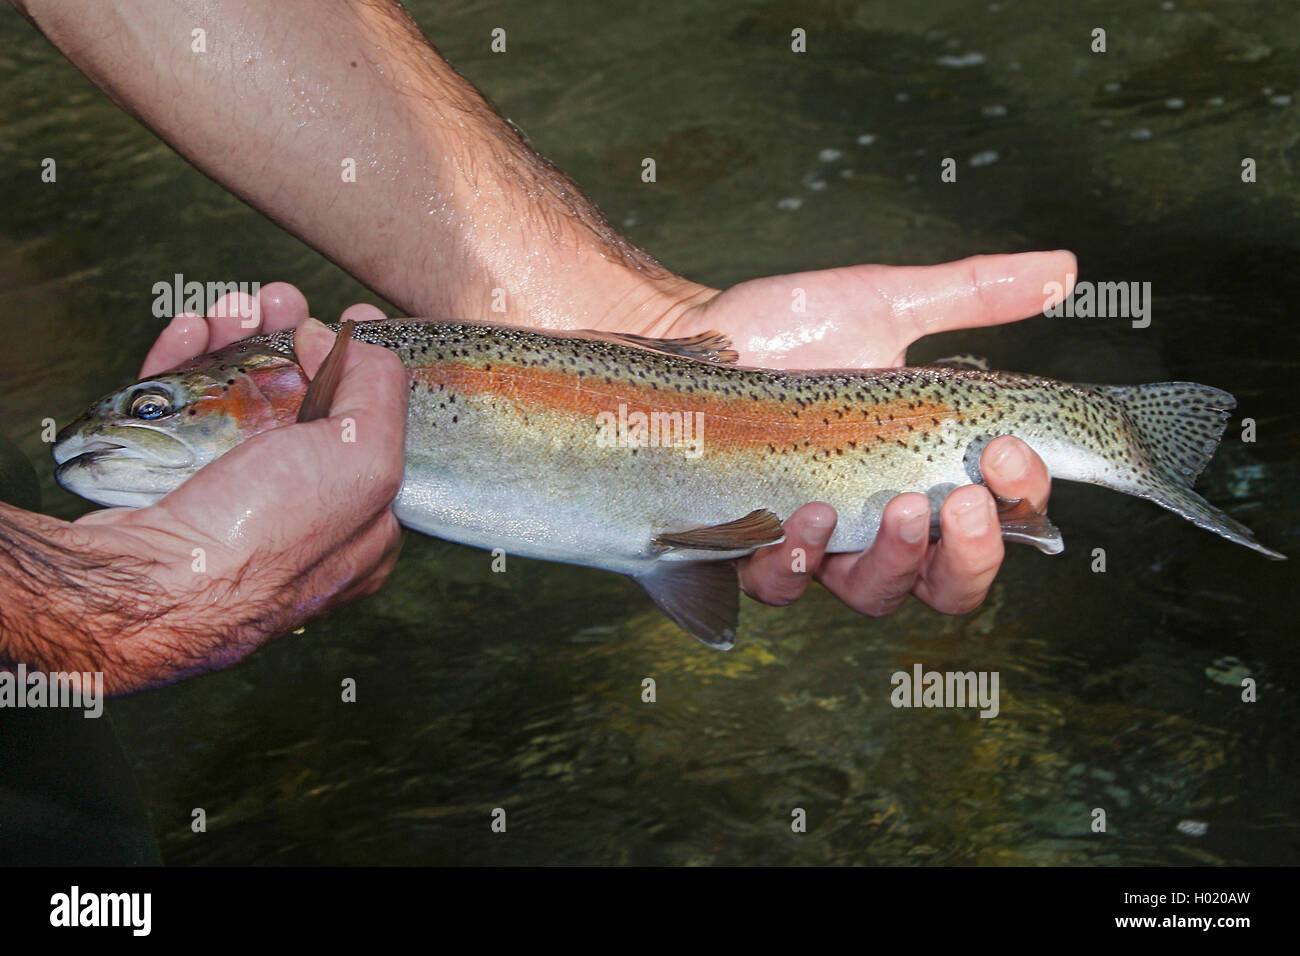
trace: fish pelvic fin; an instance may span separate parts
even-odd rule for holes
[[[734,646],[739,616],[739,577],[734,561],[697,562],[657,562],[652,570],[635,578],[658,607],[684,631],[703,643],[720,650],[729,650]]]
[[[1286,556],[1259,543],[1250,529],[1204,500],[1191,488],[1218,447],[1236,404],[1235,398],[1225,391],[1196,383],[1172,382],[1130,386],[1093,385],[1089,387],[1113,399],[1123,410],[1151,469],[1135,478],[1133,485],[1119,489],[1149,500],[1181,516],[1196,525],[1276,560],[1286,560]]]
[[[657,548],[671,549],[714,551],[745,551],[777,543],[784,539],[784,530],[780,519],[771,510],[757,509],[741,518],[729,522],[682,531],[660,534],[651,541]]]

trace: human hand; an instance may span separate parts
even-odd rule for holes
[[[113,693],[134,690],[229,665],[323,610],[374,593],[390,572],[400,548],[400,529],[391,509],[403,477],[407,375],[396,355],[384,349],[352,340],[329,417],[266,431],[233,448],[151,507],[95,511],[73,524],[92,552],[128,555],[147,560],[149,601],[139,609],[139,627],[124,629],[108,658],[122,665],[105,674]],[[259,332],[296,327],[295,351],[308,376],[315,376],[335,337],[308,316],[306,302],[294,287],[277,283],[263,288],[257,301],[231,296],[214,308],[212,318],[180,315],[162,333],[143,364],[142,375],[155,374],[189,358]],[[362,320],[379,317],[373,306],[352,306],[344,317]],[[342,442],[340,420],[353,420],[356,442]]]
[[[1040,312],[1046,304],[1044,289],[1049,282],[1059,283],[1068,296],[1077,265],[1069,252],[1041,252],[1016,255],[978,257],[927,267],[860,266],[748,280],[711,297],[698,295],[671,321],[665,336],[688,336],[713,328],[729,334],[743,364],[777,368],[878,368],[904,365],[907,348],[921,336],[938,332],[1010,322]],[[875,617],[896,611],[909,592],[939,612],[958,614],[971,611],[982,602],[1002,562],[1004,550],[994,498],[1025,499],[1039,512],[1046,510],[1051,480],[1041,459],[1020,440],[1006,435],[988,444],[979,463],[988,487],[970,485],[956,489],[941,506],[941,539],[929,544],[929,501],[920,493],[901,494],[887,505],[879,534],[870,549],[862,553],[825,555],[824,550],[837,522],[834,508],[820,502],[803,506],[785,521],[786,540],[760,550],[741,563],[741,581],[748,594],[765,603],[781,605],[795,601],[814,577],[851,608]],[[806,571],[793,571],[792,548],[804,548]],[[796,290],[802,290],[807,310],[793,313]]]

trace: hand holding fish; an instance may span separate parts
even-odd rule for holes
[[[74,535],[86,553],[120,555],[127,562],[147,561],[136,628],[127,621],[105,652],[110,693],[134,690],[228,665],[326,609],[374,593],[396,562],[402,536],[390,505],[401,484],[407,385],[401,362],[388,350],[356,342],[349,344],[329,417],[276,429],[225,454],[164,499],[146,508],[112,508],[91,513],[74,523]],[[335,337],[307,314],[305,299],[291,286],[271,285],[257,303],[223,300],[207,317],[177,315],[151,351],[141,374],[147,375],[247,335],[297,327],[294,344],[303,369],[314,379]],[[356,306],[344,318],[370,317],[371,306]],[[256,328],[240,325],[252,308],[261,314]],[[355,441],[341,440],[342,429],[349,429]]]
[[[765,278],[742,283],[690,307],[669,325],[666,335],[687,336],[715,327],[730,334],[744,364],[790,369],[903,366],[907,348],[919,337],[937,332],[1011,322],[1044,308],[1043,288],[1054,282],[1066,289],[1077,268],[1072,253],[1059,251],[979,257],[924,268],[868,265]],[[1000,567],[1005,552],[993,497],[1023,501],[1038,512],[1046,510],[1051,480],[1041,459],[1019,439],[1004,436],[989,444],[979,462],[989,489],[974,485],[959,488],[943,503],[940,541],[930,545],[930,503],[923,494],[898,495],[885,509],[880,534],[866,552],[825,555],[838,516],[824,503],[806,504],[785,521],[786,541],[757,552],[742,564],[741,582],[751,597],[778,606],[798,600],[813,577],[857,612],[874,616],[895,612],[909,592],[944,613],[967,613],[982,602]],[[806,312],[795,317],[790,306],[796,291],[803,295]],[[791,562],[794,548],[802,549],[804,561]]]

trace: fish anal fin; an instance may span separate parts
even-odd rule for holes
[[[658,607],[684,631],[703,643],[720,650],[729,650],[734,644],[738,623],[740,586],[734,561],[710,562],[657,562],[653,570],[635,578]]]
[[[785,537],[780,519],[771,510],[757,509],[741,518],[725,523],[658,535],[651,543],[660,548],[712,551],[741,551],[750,550],[779,542]]]
[[[997,507],[1003,540],[1032,545],[1047,554],[1060,554],[1064,549],[1063,539],[1060,531],[1048,518],[1046,514],[1035,510],[1027,499],[1008,499],[996,498]]]
[[[348,320],[343,323],[329,352],[311,381],[299,410],[297,422],[301,423],[327,417],[342,376],[347,345],[352,336],[354,321]]]
[[[740,356],[732,347],[731,340],[726,334],[716,330],[709,330],[693,336],[678,338],[655,338],[626,333],[585,330],[578,334],[600,339],[718,364],[735,364]]]
[[[927,367],[938,367],[969,371],[971,370],[988,371],[990,366],[988,360],[980,356],[965,353],[937,359],[927,363]]]

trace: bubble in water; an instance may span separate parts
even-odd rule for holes
[[[1287,106],[1291,105],[1292,99],[1291,95],[1283,93],[1272,96],[1269,98],[1269,102],[1273,105],[1280,106]]]
[[[982,108],[981,113],[986,117],[1003,117],[1007,115],[1007,108],[1000,104],[992,104]]]
[[[909,94],[905,92],[900,92],[896,94],[895,99],[897,102],[902,103],[908,102],[910,98]]]
[[[777,203],[778,210],[786,211],[794,211],[800,209],[803,203],[803,199],[796,197],[781,198]]]
[[[877,134],[865,133],[858,136],[856,141],[860,145],[866,146],[871,145],[877,140]]]
[[[1254,676],[1252,672],[1243,661],[1233,655],[1217,657],[1205,670],[1206,677],[1218,683],[1233,687],[1240,687],[1243,681]]]
[[[826,181],[816,173],[811,172],[806,174],[801,181],[805,187],[814,191],[819,191],[825,189],[827,185]]]
[[[986,62],[985,56],[977,51],[971,51],[957,56],[947,55],[937,58],[936,63],[940,66],[951,68],[964,68],[981,65]]]
[[[840,178],[848,179],[853,178],[855,174],[854,170],[850,168],[844,168],[839,171]]]
[[[1208,823],[1203,821],[1187,820],[1182,820],[1177,825],[1177,831],[1185,835],[1198,837],[1204,836],[1208,829]]]
[[[1224,97],[1220,96],[1214,96],[1206,100],[1206,105],[1212,107],[1220,107],[1224,105],[1225,101]]]
[[[818,158],[821,162],[828,163],[833,162],[841,158],[842,153],[839,149],[831,148],[826,148],[819,151]]]
[[[1121,88],[1121,83],[1114,81],[1105,83],[1102,90],[1107,93],[1113,93],[1118,92]]]
[[[994,164],[1000,159],[1000,153],[996,150],[989,149],[978,152],[970,157],[968,162],[971,167],[976,168]]]
[[[1152,131],[1148,128],[1143,127],[1131,130],[1129,134],[1130,139],[1137,141],[1146,141],[1151,139],[1153,135]]]
[[[1166,99],[1164,105],[1171,110],[1176,110],[1183,109],[1185,105],[1185,101],[1181,98],[1175,97]]]

